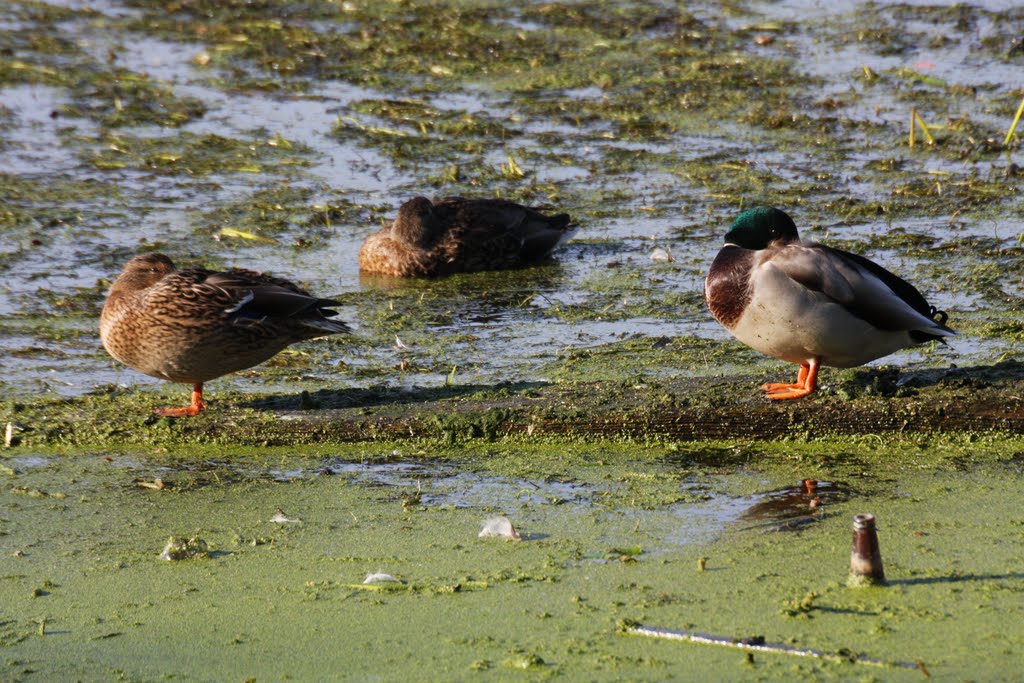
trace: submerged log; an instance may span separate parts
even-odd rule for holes
[[[895,370],[867,371],[858,386],[829,387],[805,399],[777,402],[766,400],[750,378],[714,379],[687,378],[637,384],[579,382],[526,387],[508,386],[491,398],[484,387],[466,387],[465,396],[454,386],[449,395],[438,398],[422,397],[415,391],[392,401],[370,401],[357,410],[331,407],[316,411],[281,411],[284,430],[320,429],[327,439],[354,440],[415,437],[492,438],[511,435],[526,436],[555,435],[600,438],[658,438],[679,441],[734,438],[771,439],[789,435],[819,436],[900,432],[989,432],[1024,433],[1024,369],[1016,362],[983,368],[936,371],[907,378],[902,382],[877,381],[895,374]]]

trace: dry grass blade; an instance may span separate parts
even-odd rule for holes
[[[1022,98],[1020,105],[1009,128],[1003,143],[1004,148],[1007,144],[1008,145],[1024,113],[1024,98]]]

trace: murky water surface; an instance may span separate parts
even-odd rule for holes
[[[746,205],[769,202],[790,209],[807,235],[861,251],[916,283],[963,333],[948,350],[906,352],[884,362],[967,365],[992,362],[1004,354],[1020,328],[1022,277],[1020,176],[1011,172],[1017,148],[996,152],[1017,105],[1021,49],[1012,25],[1022,17],[1014,3],[976,3],[941,10],[925,4],[783,2],[691,5],[686,15],[651,20],[608,54],[667,49],[666,44],[712,44],[707,57],[679,56],[681,65],[722,56],[765,75],[782,64],[795,79],[733,87],[710,73],[697,111],[684,90],[673,108],[654,98],[650,110],[625,114],[620,105],[637,87],[674,88],[679,80],[633,87],[624,62],[585,85],[569,64],[552,71],[547,89],[522,76],[523,91],[503,64],[463,76],[431,52],[433,76],[407,76],[368,63],[359,78],[322,78],[230,53],[240,40],[181,41],[161,26],[147,3],[54,3],[54,18],[15,1],[2,10],[9,63],[0,84],[3,146],[0,163],[9,215],[1,224],[0,349],[8,392],[77,394],[108,384],[143,384],[150,381],[111,363],[90,331],[108,281],[131,254],[157,247],[185,263],[236,264],[290,276],[346,302],[344,314],[360,331],[352,344],[328,346],[323,362],[334,385],[357,386],[372,381],[419,385],[445,381],[454,366],[465,383],[552,377],[546,370],[564,349],[601,347],[627,334],[728,339],[699,303],[703,276],[729,222]],[[358,278],[359,244],[412,194],[515,197],[575,214],[583,229],[557,256],[558,264],[511,278],[499,275],[386,286]],[[129,116],[132,93],[112,94],[101,81],[91,92],[61,84],[60,68],[141,80],[189,111],[175,124]],[[313,2],[309,20],[285,19],[321,38],[376,30],[356,5],[339,12]],[[485,24],[528,40],[562,28],[557,10],[504,9]],[[431,341],[418,373],[397,375],[393,336]],[[906,147],[910,109],[916,107],[939,140],[935,146]],[[201,156],[215,138],[250,146],[249,161]],[[280,374],[257,369],[257,379],[226,377],[220,383],[272,392]],[[451,115],[500,126],[501,134],[432,127]],[[223,226],[261,233],[278,245],[215,237]],[[72,337],[40,333],[53,315],[76,321]],[[525,171],[522,178],[504,177],[496,170],[512,155]],[[585,12],[576,21],[600,43],[597,19]],[[658,373],[700,373],[683,359]],[[59,42],[49,49],[27,39],[35,30]],[[649,258],[658,247],[672,254],[669,264]],[[395,118],[389,111],[411,101],[411,114]],[[503,352],[512,339],[524,347],[514,358]],[[598,64],[584,45],[582,69]],[[452,166],[461,179],[441,180]],[[249,43],[271,38],[251,32]]]

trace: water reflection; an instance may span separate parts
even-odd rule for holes
[[[757,500],[739,516],[738,521],[746,523],[745,529],[761,529],[767,531],[789,531],[798,530],[812,523],[827,506],[849,499],[856,492],[851,488],[840,483],[811,479],[805,479],[795,485],[759,494],[752,499]]]

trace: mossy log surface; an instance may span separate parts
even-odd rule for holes
[[[243,445],[316,444],[425,438],[459,441],[471,439],[524,438],[708,440],[717,439],[765,439],[902,432],[989,432],[1024,433],[1024,365],[1014,361],[990,366],[902,373],[895,368],[865,369],[800,401],[770,402],[762,396],[754,377],[680,378],[659,381],[542,383],[400,389],[389,387],[316,391],[298,394],[258,395],[225,392],[214,396],[209,410],[195,418],[156,418],[149,412],[168,396],[134,391],[118,395],[96,395],[70,400],[12,404],[6,419],[15,425],[15,444],[96,446],[122,444],[209,442]]]
[[[453,436],[476,437],[556,435],[574,437],[617,438],[658,438],[688,440],[745,438],[772,439],[796,433],[812,437],[842,434],[911,431],[1001,431],[1024,434],[1024,380],[1006,381],[962,391],[912,391],[903,396],[867,395],[852,399],[823,394],[802,401],[768,402],[749,381],[709,381],[688,379],[649,385],[590,383],[544,386],[525,396],[487,399],[441,399],[417,405],[396,404],[372,416],[355,417],[350,409],[331,409],[288,414],[291,419],[282,424],[282,432],[301,431],[314,427],[330,439],[402,438],[408,436]]]

